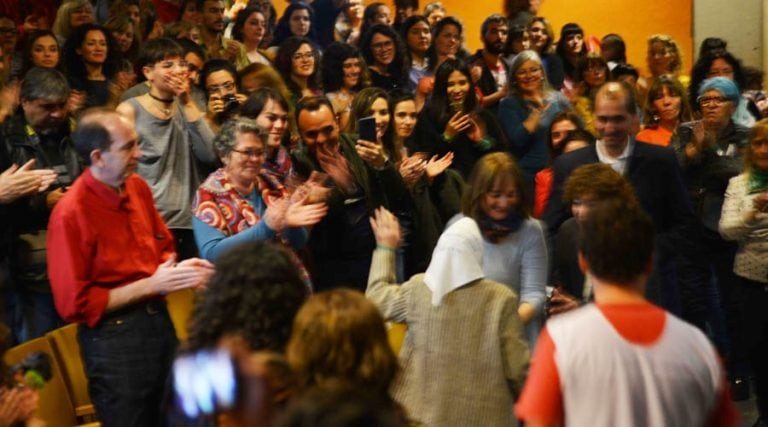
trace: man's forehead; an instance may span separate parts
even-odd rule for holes
[[[318,128],[322,128],[333,124],[335,120],[332,112],[326,105],[322,105],[319,109],[313,111],[307,110],[302,110],[299,115],[298,119],[298,123],[302,130],[308,130]]]
[[[607,91],[598,94],[595,100],[595,115],[601,116],[606,115],[610,116],[623,115],[630,115],[629,111],[627,110],[626,99],[625,95],[620,92]]]

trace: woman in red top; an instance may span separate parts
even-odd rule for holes
[[[688,104],[686,92],[681,83],[675,77],[664,75],[655,79],[649,90],[645,105],[645,128],[637,134],[636,139],[640,141],[656,145],[666,146],[670,144],[673,134],[680,123],[692,120],[691,110]]]
[[[564,152],[561,143],[565,138],[569,132],[579,129],[583,129],[581,119],[574,113],[569,111],[557,114],[554,118],[549,128],[549,139],[550,163],[558,156]],[[552,168],[549,166],[536,173],[535,178],[535,190],[533,216],[539,219],[543,213],[548,201],[551,190],[554,177]]]

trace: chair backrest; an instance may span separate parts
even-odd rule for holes
[[[178,340],[183,343],[188,339],[188,322],[193,310],[195,301],[195,292],[191,289],[184,289],[166,295],[166,300],[168,312],[174,326]]]
[[[49,340],[45,336],[28,341],[8,350],[4,356],[5,363],[11,366],[20,362],[31,352],[43,352],[49,355],[51,361],[52,379],[39,391],[39,408],[37,413],[40,418],[46,422],[48,427],[70,427],[78,424],[72,403],[59,365]]]
[[[80,347],[78,340],[78,324],[70,324],[49,332],[46,336],[50,341],[53,349],[61,368],[64,381],[69,391],[72,401],[76,408],[87,406],[92,404],[88,390],[88,382],[82,360]]]

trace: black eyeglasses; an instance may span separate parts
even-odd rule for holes
[[[254,149],[242,150],[234,149],[234,147],[231,151],[238,153],[247,157],[248,158],[257,158],[261,157],[265,155],[265,150],[261,149]]]

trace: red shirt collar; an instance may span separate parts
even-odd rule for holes
[[[95,178],[92,173],[90,167],[83,172],[81,179],[83,179],[85,184],[88,188],[91,191],[110,208],[117,209],[122,205],[128,201],[128,194],[124,191],[119,193],[109,186]]]

